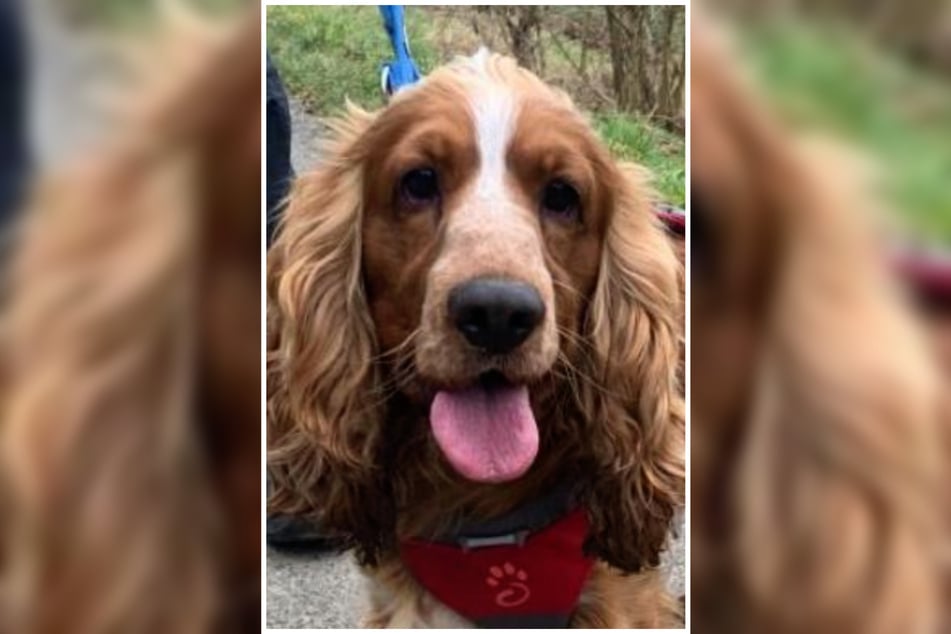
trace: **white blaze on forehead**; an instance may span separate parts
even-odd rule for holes
[[[506,155],[514,128],[514,100],[509,92],[497,88],[489,92],[473,96],[472,107],[480,162],[475,191],[480,196],[495,196],[503,194],[506,168]]]
[[[439,254],[428,275],[425,313],[430,319],[445,323],[446,297],[452,288],[465,281],[486,276],[520,280],[535,287],[549,307],[553,306],[553,283],[547,269],[537,216],[518,195],[516,182],[509,177],[506,159],[516,132],[523,102],[518,82],[524,78],[511,59],[492,56],[483,51],[475,56],[458,60],[451,69],[454,87],[458,86],[470,119],[478,161],[475,174],[466,174],[466,184],[451,213],[446,215],[445,236]],[[545,318],[544,354],[553,356],[558,349],[553,319]]]
[[[480,198],[496,198],[505,197],[506,154],[514,132],[517,113],[516,100],[512,90],[497,78],[492,76],[491,60],[486,49],[481,49],[471,60],[474,73],[468,89],[469,108],[472,114],[479,160],[479,170],[475,182],[474,194]]]

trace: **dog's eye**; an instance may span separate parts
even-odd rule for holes
[[[415,206],[428,204],[434,202],[439,196],[439,186],[437,174],[432,168],[421,168],[409,171],[402,178],[400,182],[400,189],[403,199],[408,203]]]
[[[561,179],[555,179],[546,185],[542,193],[541,206],[543,213],[558,219],[576,221],[580,216],[580,197],[576,189],[567,182]]]

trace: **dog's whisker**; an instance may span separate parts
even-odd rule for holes
[[[560,325],[556,325],[556,332],[561,336],[570,341],[571,343],[576,344],[586,350],[591,350],[593,347],[591,343],[583,336]]]
[[[553,278],[552,281],[554,285],[567,291],[576,297],[581,299],[583,301],[587,302],[587,297],[582,293],[573,287],[559,280]]]
[[[604,395],[614,398],[619,397],[617,393],[609,389],[600,382],[595,379],[575,365],[567,355],[560,351],[556,359],[556,364],[561,363],[574,377],[583,381]],[[571,379],[568,383],[572,383]]]
[[[418,327],[409,333],[405,339],[395,346],[372,357],[370,362],[381,362],[395,356],[399,361],[401,355],[411,352],[416,339],[421,332],[421,328]]]

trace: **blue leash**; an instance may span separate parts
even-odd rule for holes
[[[380,5],[379,9],[395,55],[395,59],[384,63],[382,67],[381,86],[386,95],[393,95],[401,89],[411,85],[419,81],[421,77],[420,73],[412,57],[406,32],[403,7],[399,5]]]

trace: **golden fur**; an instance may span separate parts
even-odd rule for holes
[[[188,61],[170,80],[165,74],[142,76],[135,104],[103,142],[43,179],[23,218],[11,263],[4,321],[5,410],[0,432],[0,579],[0,631],[43,633],[160,632],[204,633],[217,629],[258,629],[260,575],[259,337],[260,169],[260,24],[256,13],[210,43],[172,34],[170,47]]]
[[[640,170],[616,166],[565,97],[503,57],[476,57],[443,68],[375,114],[353,109],[337,124],[322,167],[299,179],[268,262],[268,465],[274,487],[269,510],[308,514],[346,535],[372,578],[374,603],[367,622],[377,625],[440,624],[439,608],[409,577],[394,549],[400,537],[433,535],[455,517],[488,518],[503,514],[564,479],[585,480],[584,502],[593,525],[587,547],[607,564],[598,566],[572,625],[675,624],[679,617],[655,570],[675,508],[682,504],[684,420],[677,376],[680,333],[677,261],[650,209],[650,194]],[[485,271],[498,271],[533,282],[547,302],[547,320],[503,366],[507,374],[528,382],[542,440],[538,458],[525,476],[504,485],[476,484],[458,477],[441,457],[428,428],[425,403],[434,386],[461,384],[483,368],[448,332],[439,308],[448,284]],[[477,165],[471,121],[464,105],[474,82],[478,91],[500,91],[521,107],[508,153],[507,214],[490,224],[468,223],[458,209],[477,210],[484,203],[469,186]],[[442,214],[403,216],[390,209],[393,179],[420,154],[440,164],[449,181]],[[582,184],[588,218],[581,229],[538,221],[532,182],[556,171],[569,173]]]
[[[701,632],[936,632],[947,625],[940,578],[942,526],[942,468],[950,457],[941,442],[936,378],[912,318],[890,280],[881,244],[870,228],[868,198],[852,185],[842,162],[806,148],[776,122],[737,77],[725,44],[701,22],[693,32],[692,127],[693,210],[692,358],[692,554],[693,622]]]
[[[682,627],[683,621],[681,604],[665,590],[665,583],[660,570],[654,569],[634,575],[619,575],[617,570],[602,562],[597,564],[583,592],[569,627],[587,629],[616,628],[667,628]],[[361,625],[368,628],[459,628],[472,627],[467,621],[441,604],[420,586],[400,562],[391,561],[372,571],[368,612]]]

